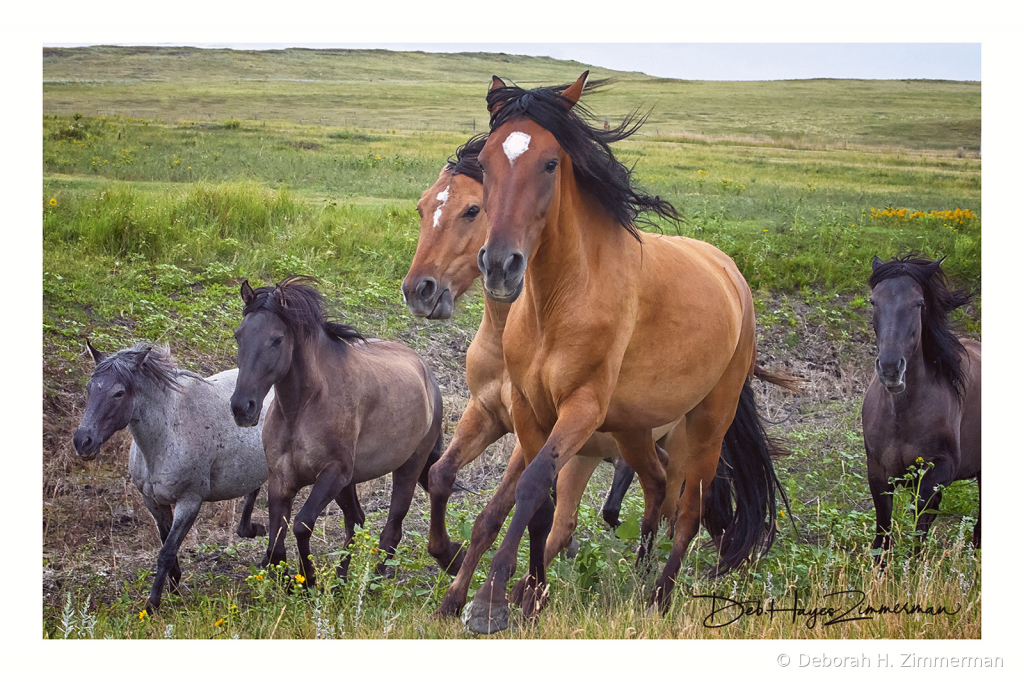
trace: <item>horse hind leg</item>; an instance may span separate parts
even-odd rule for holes
[[[365,527],[365,515],[359,503],[355,483],[349,483],[335,499],[342,511],[346,532],[346,538],[344,544],[345,549],[349,548],[354,541],[355,533],[355,526]],[[346,578],[351,558],[350,554],[345,554],[337,569],[337,576],[341,581]]]
[[[430,467],[428,477],[431,508],[428,550],[442,569],[452,576],[457,575],[466,555],[462,545],[451,540],[446,527],[447,505],[455,483],[457,472],[475,459],[492,443],[507,432],[500,421],[482,407],[478,400],[471,400],[459,423],[448,447],[439,460]]]
[[[342,492],[351,482],[352,473],[350,468],[334,463],[324,468],[317,477],[308,498],[295,518],[293,529],[296,539],[301,573],[305,580],[306,587],[313,588],[317,582],[310,555],[310,540],[316,520],[330,502],[340,496]]]
[[[385,563],[393,557],[402,536],[402,525],[410,507],[417,483],[430,450],[426,453],[417,452],[392,473],[392,493],[387,520],[381,534],[379,549],[381,553],[381,559],[374,572],[378,575],[393,576],[394,570]]]
[[[644,513],[641,525],[641,539],[637,554],[636,566],[643,572],[650,569],[650,564],[653,557],[654,538],[661,518],[661,510],[666,494],[666,471],[650,430],[628,432],[619,432],[612,434],[616,441],[622,456],[635,471],[640,480],[644,495]]]
[[[635,471],[621,458],[617,458],[615,462],[614,478],[605,503],[602,509],[602,516],[606,523],[614,530],[620,523],[619,517],[622,502],[635,476]]]
[[[251,517],[253,509],[261,488],[258,487],[254,490],[246,495],[242,512],[237,529],[237,533],[240,537],[247,538],[251,538],[266,535],[266,528],[261,524],[251,522]]]

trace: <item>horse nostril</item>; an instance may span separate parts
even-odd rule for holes
[[[502,267],[507,275],[518,275],[522,267],[524,260],[524,258],[522,254],[518,252],[512,252],[506,259]]]
[[[906,367],[906,361],[904,357],[900,357],[898,364],[898,372],[901,374],[905,371]]]
[[[251,415],[255,412],[256,408],[256,404],[254,400],[249,400],[246,406],[246,414]]]
[[[486,246],[483,246],[478,253],[478,267],[482,274],[486,275],[488,273],[487,264],[487,251]]]
[[[416,295],[422,300],[430,300],[433,296],[437,288],[436,280],[431,277],[424,277],[418,284],[415,291]]]

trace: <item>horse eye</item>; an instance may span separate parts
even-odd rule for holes
[[[548,173],[553,173],[557,166],[557,160],[550,160],[545,166],[545,171]]]
[[[479,207],[474,205],[469,207],[465,212],[464,217],[471,219],[476,217],[479,213]]]
[[[116,398],[120,398],[124,396],[125,392],[123,389],[122,390],[118,390],[114,395],[113,397]]]
[[[283,336],[279,336],[281,337],[277,337],[272,340],[272,347],[276,347],[280,346],[283,340]]]

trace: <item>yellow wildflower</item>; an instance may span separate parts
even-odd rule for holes
[[[303,584],[306,580],[306,578],[301,574],[296,574],[294,578],[294,580],[300,584]]]
[[[144,621],[147,616],[148,615],[146,610],[143,610],[138,613],[138,616],[140,621]]]
[[[214,623],[214,627],[218,627],[222,626],[225,620],[224,618],[220,618]]]
[[[923,457],[919,457],[914,461],[918,464],[922,464],[924,462]]]
[[[57,202],[58,201],[54,198],[51,198],[49,201],[50,206],[56,206]]]

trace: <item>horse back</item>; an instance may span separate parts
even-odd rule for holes
[[[353,481],[360,482],[374,479],[394,470],[413,454],[425,439],[436,437],[441,425],[442,406],[440,390],[435,377],[424,359],[405,345],[395,342],[374,340],[349,346],[342,362],[324,369],[329,383],[341,389],[333,394],[324,408],[334,414],[326,420],[330,430],[344,441],[354,442],[355,455]]]

